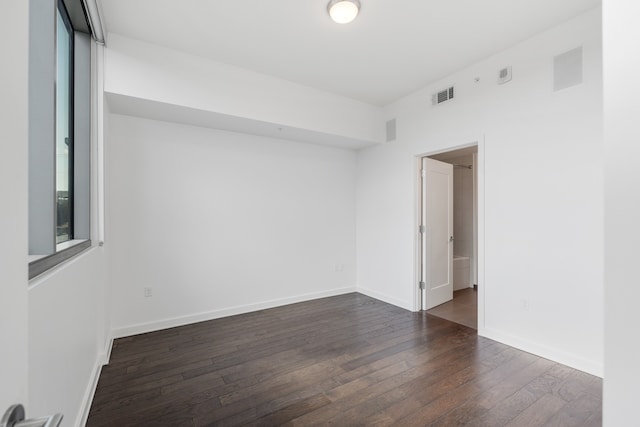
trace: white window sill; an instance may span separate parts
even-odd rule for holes
[[[75,240],[71,240],[57,244],[56,247],[56,252],[59,252],[65,250],[69,248],[87,241],[89,239],[73,239]]]

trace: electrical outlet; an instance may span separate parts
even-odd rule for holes
[[[152,288],[150,287],[144,287],[144,297],[152,297]]]

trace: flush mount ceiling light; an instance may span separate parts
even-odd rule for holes
[[[344,24],[352,22],[357,16],[360,8],[360,0],[331,0],[328,4],[327,8],[330,16],[336,23]]]

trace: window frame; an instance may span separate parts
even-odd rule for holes
[[[65,243],[69,242],[74,240],[74,225],[75,221],[74,212],[75,162],[74,163],[75,131],[75,101],[74,97],[75,93],[75,31],[70,19],[66,6],[62,0],[57,0],[55,33],[56,37],[56,83],[55,81],[56,90],[55,94],[56,102],[54,109],[55,113],[55,118],[56,152],[54,170],[55,170],[56,204],[54,224],[55,224],[55,235],[56,253],[63,248]],[[68,183],[67,200],[69,215],[69,224],[68,239],[58,242],[58,192],[57,187],[58,183],[57,138],[57,132],[59,124],[58,117],[58,106],[57,101],[58,89],[57,68],[59,58],[57,48],[57,44],[59,31],[57,15],[59,13],[69,36],[69,53],[68,76],[69,80],[68,103],[68,120],[69,138],[67,163]]]
[[[91,235],[92,210],[92,138],[91,130],[93,126],[91,112],[94,108],[92,83],[94,62],[92,58],[93,44],[90,33],[82,29],[87,17],[82,0],[51,0],[30,11],[30,31],[29,54],[30,60],[29,83],[30,88],[29,115],[29,239],[28,278],[33,279],[92,247]],[[58,174],[58,110],[57,100],[58,80],[58,31],[61,20],[69,37],[69,102],[65,107],[69,108],[69,150],[67,164],[69,169],[68,206],[70,218],[69,229],[69,239],[58,243]],[[70,6],[75,16],[70,16]]]

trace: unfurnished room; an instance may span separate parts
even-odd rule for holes
[[[596,426],[638,426],[635,394],[640,375],[640,348],[633,331],[640,318],[636,267],[640,232],[638,116],[640,112],[639,4],[625,0],[279,0],[204,1],[200,0],[5,0],[2,6],[0,164],[2,238],[0,242],[0,337],[4,341],[0,367],[0,427],[221,426]]]

